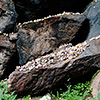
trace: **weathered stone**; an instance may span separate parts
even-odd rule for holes
[[[10,33],[9,36],[9,40],[12,41],[16,41],[18,38],[18,34],[16,33]]]
[[[1,35],[0,36],[0,79],[4,73],[5,69],[8,67],[7,64],[12,56],[15,52],[15,44],[14,44],[9,41],[9,38],[5,37]]]
[[[96,99],[99,92],[100,94],[100,73],[99,71],[93,79],[91,83],[91,87],[93,91],[92,91],[91,95],[92,93],[93,97],[94,99],[96,96]]]
[[[10,74],[8,82],[9,82],[9,91],[11,91],[15,90],[18,95],[28,95],[26,94],[35,95],[44,94],[49,90],[51,90],[63,83],[64,81],[68,79],[68,77],[69,77],[75,80],[77,79],[81,79],[84,75],[85,78],[89,76],[87,75],[90,75],[99,68],[100,68],[100,36],[96,37],[94,37],[89,40],[86,41],[87,44],[88,42],[88,46],[86,50],[80,55],[76,58],[67,62],[66,63],[62,61],[52,65],[51,63],[51,66],[47,68],[43,68],[33,69],[32,70],[28,72],[22,71],[14,71],[14,72]]]
[[[74,38],[82,24],[85,19],[85,16],[82,14],[72,14],[70,13],[69,15],[65,15],[58,17],[57,16],[52,18],[50,18],[46,20],[35,23],[31,23],[24,25],[23,24],[23,28],[20,28],[18,32],[19,36],[18,35],[17,48],[19,53],[19,57],[20,65],[22,65],[26,63],[27,61],[32,60],[32,59],[45,54],[49,53],[53,50],[54,50],[62,43],[66,42],[66,43],[71,41]]]
[[[16,20],[17,16],[14,5],[12,1],[13,0],[0,0],[0,30],[2,33],[5,32],[9,33],[10,32],[14,31]]]
[[[100,0],[96,0],[98,1],[94,3],[93,2],[90,4],[88,8],[89,8],[89,11],[87,15],[87,19],[89,20],[90,26],[89,32],[87,38],[87,39],[97,35],[100,35]],[[88,10],[87,8],[86,11]]]

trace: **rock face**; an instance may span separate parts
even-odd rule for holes
[[[94,1],[92,0],[83,1],[85,0],[82,1],[78,0],[66,0],[68,1],[64,0],[56,0],[58,1],[54,0],[12,0],[14,1],[16,6],[16,10],[19,15],[18,20],[23,22],[26,21],[34,19],[41,18],[45,16],[52,15],[59,13],[62,13],[63,11],[74,12],[82,12],[84,8],[88,5],[90,1]]]
[[[5,37],[2,35],[0,35],[0,79],[4,73],[5,69],[8,67],[7,64],[12,56],[15,52],[15,44],[11,43],[9,40],[9,38]]]
[[[100,28],[99,21],[100,23],[100,0],[99,1],[94,3],[92,2],[89,7],[89,11],[87,8],[86,13],[81,13],[83,14],[77,13],[71,13],[73,12],[68,13],[64,12],[56,15],[53,14],[61,12],[65,10],[74,12],[79,11],[81,12],[91,0],[80,0],[70,0],[66,2],[66,0],[30,0],[13,0],[15,3],[16,7],[16,11],[12,0],[2,0],[0,2],[0,78],[2,77],[6,69],[12,67],[9,67],[12,63],[10,65],[10,61],[16,61],[13,57],[18,58],[18,56],[16,56],[16,46],[18,51],[19,57],[19,62],[21,66],[17,66],[14,72],[10,74],[8,82],[9,84],[9,91],[11,92],[15,90],[15,94],[16,93],[20,96],[29,95],[29,94],[33,96],[36,95],[43,95],[49,91],[54,89],[57,87],[70,77],[70,78],[74,80],[78,79],[82,79],[82,78],[92,74],[99,68],[100,68],[100,35],[95,37],[92,37],[99,34],[100,34],[99,30]],[[76,45],[77,46],[72,46],[69,42],[72,41],[79,31],[79,30],[83,24],[84,21],[86,21],[86,16],[90,23],[90,29],[89,34],[87,38],[91,38],[84,42]],[[22,22],[27,20],[31,20],[31,21],[25,22],[22,24],[16,25],[19,29],[17,33],[10,33],[15,31],[17,15],[16,12],[18,12],[19,16],[17,21],[21,21]],[[99,89],[99,79],[97,82],[98,87],[95,87]],[[99,90],[96,89],[97,94]],[[94,92],[92,96],[95,96]],[[65,43],[69,43],[70,44],[63,44]],[[82,2],[84,4],[81,6]],[[33,20],[31,19],[36,19],[38,20]],[[57,48],[60,46],[62,48]],[[11,60],[11,56],[12,58],[14,60]],[[91,85],[94,86],[94,83]],[[42,18],[41,19],[37,19],[38,18]],[[48,16],[46,17],[43,16]]]
[[[100,59],[99,61],[100,55],[100,36],[96,36],[98,37],[94,37],[89,40],[86,41],[82,44],[87,44],[87,47],[83,53],[82,53],[77,57],[73,59],[66,62],[67,61],[60,61],[52,65],[52,64],[47,68],[39,68],[33,69],[27,72],[25,71],[14,71],[9,77],[9,81],[8,79],[9,85],[9,91],[11,91],[15,90],[18,95],[28,95],[26,94],[35,95],[44,94],[49,90],[51,90],[56,87],[54,86],[59,86],[59,84],[61,84],[69,77],[73,79],[78,79],[83,77],[81,76],[85,76],[89,75],[99,68],[100,64]]]
[[[57,16],[53,17],[46,20],[34,23],[23,24],[22,28],[20,28],[18,32],[19,36],[18,35],[17,47],[19,54],[19,59],[20,65],[22,65],[26,63],[26,62],[35,58],[42,55],[52,52],[52,50],[55,50],[60,44],[65,42],[67,43],[71,41],[74,38],[82,24],[85,19],[85,16],[82,14],[71,14],[71,13],[67,15]]]
[[[96,1],[98,2],[93,3],[93,2],[89,5],[90,9],[88,15],[87,14],[87,19],[89,19],[90,27],[89,33],[87,39],[97,35],[100,35],[100,0]]]
[[[0,33],[3,32],[1,33],[6,32],[8,33],[14,31],[16,20],[17,16],[14,5],[12,1],[13,0],[0,0]]]
[[[98,93],[100,93],[100,72],[98,72],[96,76],[94,78],[91,84],[91,88],[94,90],[92,92],[93,98],[97,97]]]

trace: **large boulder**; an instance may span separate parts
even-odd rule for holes
[[[16,50],[15,49],[15,44],[10,42],[8,37],[6,37],[2,35],[0,35],[0,80],[1,78],[4,74],[5,71],[8,67],[8,72],[9,70],[9,69],[8,66],[9,68],[8,64],[11,58],[14,54]],[[12,69],[13,69],[13,68],[12,67]]]
[[[28,95],[26,94],[35,95],[40,95],[44,94],[49,90],[51,90],[55,88],[55,86],[57,87],[70,77],[71,78],[75,80],[78,79],[82,79],[83,75],[85,78],[92,74],[98,69],[100,68],[100,36],[96,36],[86,41],[81,44],[77,44],[76,46],[71,46],[71,44],[65,44],[59,47],[59,49],[58,49],[52,53],[45,56],[43,56],[35,60],[35,61],[33,60],[22,66],[18,66],[14,72],[10,74],[8,81],[9,85],[9,91],[15,91],[19,95]]]
[[[86,17],[85,18],[84,14],[74,13],[69,13],[63,12],[63,14],[61,14],[54,16],[44,17],[44,19],[39,19],[32,21],[25,22],[21,25],[19,26],[21,27],[18,32],[19,36],[18,35],[17,48],[19,55],[19,61],[20,65],[22,65],[26,63],[28,61],[37,58],[39,56],[44,55],[51,52],[57,48],[60,44],[66,42],[66,43],[71,41],[75,36],[82,25]],[[33,22],[36,21],[38,22]]]
[[[0,33],[8,32],[6,33],[8,33],[14,31],[16,23],[17,13],[16,13],[14,4],[13,4],[12,0],[0,0]],[[9,34],[7,34],[7,35],[8,35]]]
[[[97,97],[100,92],[100,70],[95,76],[92,81],[91,83],[91,87],[93,91],[91,93],[93,96],[94,99],[96,97],[97,99]]]
[[[86,10],[87,11],[89,9],[87,16],[88,21],[89,19],[90,27],[89,32],[87,38],[87,39],[97,35],[100,35],[100,0],[97,0],[97,2],[92,2]]]

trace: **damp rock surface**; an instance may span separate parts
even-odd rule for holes
[[[27,72],[28,71],[17,71],[17,70],[10,74],[8,82],[9,82],[9,91],[11,91],[15,90],[18,95],[28,95],[26,94],[35,95],[40,95],[47,93],[48,90],[52,90],[56,86],[58,86],[63,83],[66,78],[67,81],[68,76],[73,79],[79,79],[83,77],[84,76],[90,75],[99,68],[100,64],[100,59],[99,61],[100,55],[100,36],[96,36],[98,37],[94,37],[89,40],[85,41],[84,44],[88,43],[86,50],[77,57],[68,61],[64,60],[65,61],[60,61],[52,65],[52,64],[47,68],[41,68],[31,69],[31,70]],[[27,91],[28,90],[30,91]]]

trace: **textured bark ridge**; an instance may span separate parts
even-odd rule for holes
[[[45,54],[49,53],[53,50],[54,50],[61,44],[65,42],[67,43],[71,41],[75,36],[82,25],[83,21],[87,18],[82,14],[76,14],[71,13],[67,15],[55,16],[57,17],[52,17],[43,21],[38,22],[34,23],[23,24],[22,27],[21,29],[20,27],[18,34],[19,34],[17,44],[17,46],[19,54],[19,59],[20,65],[22,65],[26,63],[27,61],[32,60],[32,59]]]
[[[7,64],[12,56],[15,52],[15,44],[11,43],[9,40],[9,38],[5,37],[2,35],[0,35],[0,79],[4,73],[5,69],[8,67]]]
[[[6,32],[8,33],[14,31],[15,24],[16,22],[17,14],[15,10],[15,7],[12,1],[13,0],[0,0],[0,33],[3,32],[1,33]]]
[[[13,72],[9,75],[8,84],[9,92],[13,91],[20,96],[30,95],[34,96],[39,95],[43,95],[49,91],[55,89],[63,84],[69,77],[73,80],[78,80],[83,78],[81,77],[88,77],[88,74],[92,76],[95,71],[100,68],[100,34],[99,29],[100,31],[100,9],[99,11],[100,0],[93,2],[90,5],[84,13],[79,13],[65,12],[64,10],[77,12],[75,11],[81,6],[82,2],[87,4],[90,0],[70,0],[66,2],[66,0],[39,0],[13,0],[16,6],[16,12],[12,0],[0,0],[0,78],[2,78],[6,69],[8,73]],[[83,38],[84,33],[88,34],[88,39],[82,43],[77,44],[76,46],[72,46],[71,42],[75,41],[79,42],[79,40]],[[17,11],[19,15],[17,22],[21,21],[22,22],[28,20],[32,20],[21,24],[16,25]],[[79,11],[81,12],[85,7],[82,6]],[[52,15],[56,13],[62,12],[62,9],[64,12],[56,15]],[[44,17],[44,15],[40,14],[45,12],[47,17]],[[41,18],[42,19],[33,20],[31,19]],[[87,23],[85,28],[84,26],[84,22]],[[11,69],[15,69],[14,73]],[[89,24],[87,21],[89,18]],[[16,50],[16,49],[18,50],[18,55]],[[20,64],[22,66],[16,66]],[[97,84],[99,85],[99,79]],[[96,88],[97,96],[98,92]],[[92,96],[95,96],[94,92]],[[83,31],[80,36],[81,31]],[[98,34],[99,36],[94,36]],[[18,28],[18,30],[14,29]],[[99,89],[99,86],[97,88]],[[19,58],[18,56],[19,53]]]
[[[10,74],[8,82],[9,82],[9,91],[11,91],[15,90],[18,95],[26,95],[28,94],[33,95],[37,95],[46,93],[49,90],[53,89],[60,84],[64,82],[64,80],[68,78],[68,76],[72,78],[77,79],[82,78],[80,77],[88,75],[90,74],[96,69],[100,67],[100,59],[99,61],[100,55],[100,36],[96,36],[98,37],[94,37],[86,41],[85,41],[88,45],[87,49],[81,54],[76,58],[68,61],[68,62],[61,61],[52,65],[51,63],[50,67],[46,68],[42,68],[32,69],[32,70],[27,72],[23,71],[14,71],[14,72]]]

